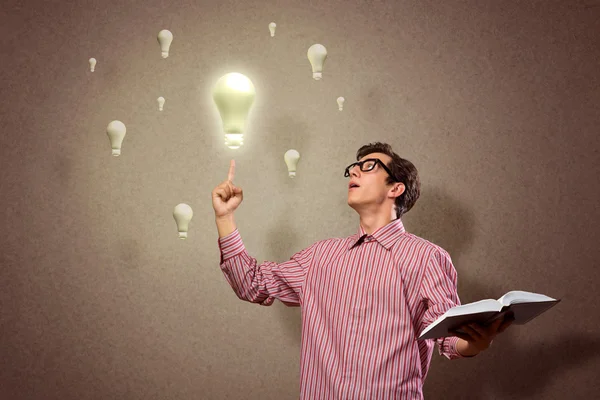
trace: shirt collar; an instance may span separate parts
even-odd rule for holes
[[[364,236],[366,236],[364,240],[372,238],[381,244],[385,248],[389,250],[391,247],[405,231],[405,229],[401,219],[397,219],[378,229],[371,235],[366,234],[365,230],[359,224],[359,229],[357,234],[351,236],[347,248],[349,250],[363,241],[359,240]]]

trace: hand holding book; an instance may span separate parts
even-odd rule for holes
[[[466,341],[472,354],[476,354],[487,349],[498,334],[503,332],[511,325],[515,318],[513,312],[503,312],[500,317],[494,318],[493,322],[481,323],[474,322],[465,324],[456,329],[449,329],[449,333]]]

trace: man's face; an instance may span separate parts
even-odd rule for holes
[[[394,185],[385,185],[389,175],[387,172],[380,164],[376,163],[375,167],[369,171],[362,171],[358,165],[352,167],[349,171],[350,174],[348,182],[348,204],[357,211],[366,207],[381,206],[388,197],[388,193]],[[373,153],[363,156],[359,161],[374,158],[381,160],[387,166],[391,161],[391,157],[382,153]],[[350,187],[351,184],[357,184],[359,187]]]

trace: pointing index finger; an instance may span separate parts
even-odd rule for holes
[[[229,181],[233,181],[235,173],[235,161],[233,158],[230,163],[230,166],[228,174],[228,179]]]

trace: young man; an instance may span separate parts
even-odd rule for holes
[[[421,331],[451,307],[460,304],[457,288],[457,274],[448,253],[439,246],[405,231],[400,217],[412,208],[421,193],[417,170],[411,162],[398,156],[388,144],[376,142],[362,147],[357,152],[357,161],[346,168],[345,176],[350,178],[348,188],[348,204],[361,216],[358,233],[346,238],[335,238],[320,241],[292,256],[290,260],[280,264],[266,261],[261,264],[246,251],[232,215],[243,199],[242,189],[233,185],[235,162],[231,161],[228,178],[213,190],[212,197],[219,237],[218,242],[221,252],[220,268],[239,299],[268,306],[278,299],[288,306],[300,306],[302,310],[301,399],[423,399],[422,388],[427,374],[435,341],[440,353],[450,359],[473,356],[488,348],[496,335],[506,329],[512,321],[499,319],[489,327],[474,324],[461,327],[467,335],[456,332],[452,337],[420,341],[416,339]]]

